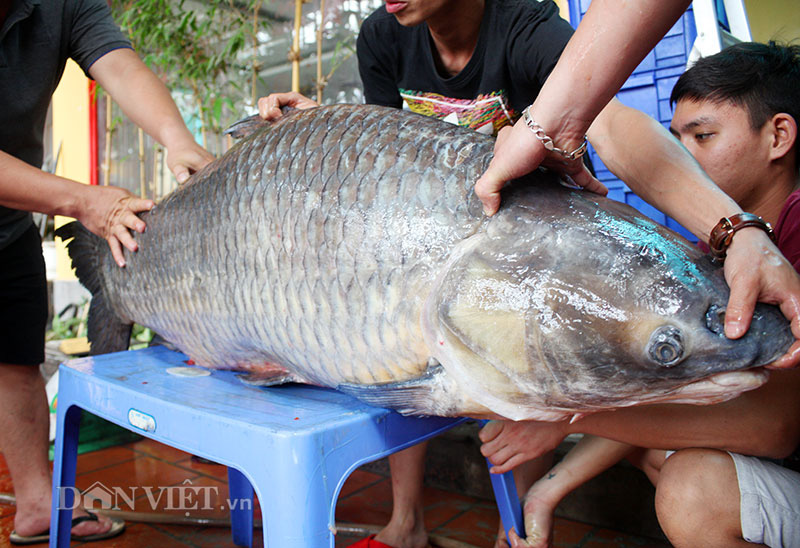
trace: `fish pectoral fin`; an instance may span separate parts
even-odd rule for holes
[[[276,370],[267,372],[254,372],[237,375],[238,379],[245,384],[252,386],[266,387],[279,385],[294,382],[304,382],[300,378],[289,372]]]
[[[429,415],[448,416],[446,398],[442,397],[443,384],[446,373],[442,367],[438,364],[428,368],[423,375],[406,381],[375,384],[368,385],[345,383],[338,385],[337,389],[366,403],[377,407],[392,408],[405,415]]]
[[[173,343],[165,338],[157,332],[153,332],[153,336],[148,346],[154,346],[158,345],[163,346],[168,349],[174,351],[180,351],[180,349]]]

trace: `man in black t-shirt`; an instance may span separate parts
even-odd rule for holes
[[[168,149],[168,164],[180,182],[213,158],[194,141],[164,85],[136,56],[112,19],[105,0],[18,0],[0,2],[0,195],[0,413],[0,446],[14,485],[16,500],[15,529],[9,537],[13,545],[46,542],[49,536],[51,483],[48,455],[48,406],[39,365],[44,359],[44,335],[47,312],[47,291],[40,239],[29,212],[74,216],[92,231],[106,238],[117,262],[123,267],[122,245],[134,252],[137,246],[129,230],[143,231],[144,223],[136,214],[152,207],[152,201],[139,199],[119,187],[92,187],[41,171],[44,124],[48,106],[69,58],[106,89],[128,115]],[[97,540],[121,533],[125,524],[75,508],[73,514],[72,540]]]
[[[470,10],[469,2],[456,7],[425,12],[412,2],[400,8],[391,3],[370,15],[361,27],[357,43],[359,68],[367,103],[409,109],[415,112],[452,122],[488,134],[496,134],[499,129],[514,122],[537,95],[573,32],[571,26],[559,16],[558,8],[552,1],[534,2],[527,0],[497,0],[484,3],[482,17],[479,8],[459,28],[463,38],[453,37],[454,10]],[[472,45],[471,55],[465,55]],[[418,24],[422,17],[428,18]]]

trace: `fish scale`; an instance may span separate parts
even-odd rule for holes
[[[419,303],[415,306],[400,306],[399,315],[383,309],[379,298],[389,280],[403,279],[406,285],[413,285],[406,275],[394,276],[390,267],[376,271],[375,253],[381,256],[381,265],[393,265],[388,256],[392,249],[403,251],[403,246],[384,245],[386,233],[372,245],[366,240],[363,204],[376,203],[376,208],[407,206],[394,200],[395,192],[383,193],[386,200],[379,200],[374,185],[359,185],[357,174],[374,170],[377,154],[353,156],[341,149],[363,146],[363,132],[351,117],[334,116],[329,125],[349,128],[319,141],[322,147],[304,162],[282,150],[297,151],[309,137],[309,131],[288,126],[284,131],[295,137],[281,142],[273,156],[281,159],[275,164],[273,181],[248,167],[248,192],[236,188],[233,182],[243,176],[238,172],[271,146],[268,137],[262,147],[246,148],[239,161],[234,162],[233,173],[226,179],[223,174],[203,196],[209,206],[217,201],[221,217],[212,231],[203,230],[211,248],[218,248],[223,258],[214,274],[216,291],[200,291],[202,308],[192,312],[199,324],[213,324],[227,344],[211,346],[199,341],[215,338],[211,333],[191,329],[192,336],[171,334],[172,340],[179,338],[197,363],[240,366],[246,350],[238,341],[244,336],[252,340],[249,322],[270,325],[268,345],[262,344],[272,362],[308,360],[317,366],[299,371],[299,375],[316,382],[370,382],[396,380],[418,375],[429,359],[418,326]],[[267,240],[278,267],[270,272],[255,272],[256,286],[272,287],[273,298],[266,302],[257,295],[246,297],[235,275],[258,267],[252,259],[261,254],[248,255],[249,239],[238,240],[230,234],[242,236],[249,233],[230,226],[225,214],[258,225],[274,216],[247,205],[259,202],[252,197],[264,186],[265,207],[271,197],[281,223],[280,237]],[[429,189],[418,195],[398,177],[398,193],[414,200],[415,210],[435,207],[431,195],[445,195],[439,177],[427,177]],[[394,264],[405,262],[413,278],[431,279],[432,268],[417,269],[420,260],[435,265],[429,245],[406,249],[412,257],[394,257]],[[161,221],[173,227],[173,250],[185,245],[180,223],[190,221],[192,208],[175,204],[184,214],[172,219],[147,220],[149,234],[159,231]],[[379,332],[405,333],[415,339],[397,347],[384,348]],[[409,162],[381,160],[382,175],[392,170],[417,171],[415,153]],[[341,276],[309,285],[308,272],[331,272],[330,264]],[[314,298],[329,303],[332,291],[336,305],[333,319],[312,305]],[[327,244],[337,241],[332,258],[330,246],[321,247],[314,219],[324,219]],[[324,180],[318,207],[311,209],[305,189],[312,188]],[[127,309],[128,317],[162,316],[168,311]],[[309,166],[333,154],[351,161]],[[385,319],[365,329],[362,321],[371,306],[370,316]],[[410,131],[395,124],[392,139],[406,139]],[[137,259],[144,260],[149,241],[143,236]],[[374,117],[358,121],[363,129],[373,123]],[[175,276],[180,265],[172,264],[169,276]],[[430,159],[424,163],[429,170],[435,163]],[[343,328],[332,335],[331,325]],[[137,282],[127,279],[126,285],[135,287]],[[381,360],[387,364],[383,368],[374,366]],[[387,350],[397,358],[387,360]],[[198,303],[192,294],[183,297]],[[232,311],[220,317],[219,310]],[[339,375],[332,379],[329,368]],[[172,301],[169,308],[181,308]],[[108,274],[119,274],[111,267]],[[170,204],[158,205],[162,211]],[[287,180],[299,182],[288,186]]]
[[[75,237],[68,245],[79,277],[94,295],[89,321],[93,353],[126,348],[132,321],[149,326],[187,354],[197,365],[252,371],[266,384],[294,380],[338,388],[372,404],[393,407],[405,413],[550,420],[601,410],[660,401],[703,403],[722,401],[764,383],[764,375],[750,370],[779,356],[793,340],[787,323],[776,308],[759,304],[748,336],[731,342],[719,332],[717,310],[723,310],[729,293],[719,268],[686,241],[623,204],[560,186],[552,175],[539,171],[504,189],[502,210],[488,220],[471,188],[488,165],[495,142],[488,136],[407,112],[375,106],[337,105],[287,113],[277,122],[260,127],[143,215],[148,230],[136,236],[140,251],[126,254],[126,268],[117,268],[104,242],[74,224],[60,228],[59,235]]]

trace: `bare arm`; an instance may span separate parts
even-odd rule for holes
[[[131,49],[118,49],[108,53],[95,62],[89,69],[90,74],[115,100],[130,119],[160,143],[167,148],[168,156],[167,163],[180,183],[185,182],[193,172],[199,170],[214,158],[196,142],[186,127],[180,114],[166,87]]]
[[[554,141],[555,146],[570,152],[579,146],[592,122],[619,89],[633,70],[689,5],[690,0],[594,0],[531,108],[532,117]],[[563,162],[554,154],[549,154],[521,119],[513,127],[511,136],[501,148],[497,149],[487,172],[478,180],[475,190],[490,215],[499,207],[501,189],[507,181],[521,176],[534,170],[549,156],[560,169],[580,185],[592,188],[596,183],[580,161]]]
[[[137,198],[124,189],[113,187],[93,187],[43,172],[5,153],[0,151],[0,204],[16,209],[69,216],[78,219],[91,231],[107,240],[117,264],[124,267],[123,245],[134,252],[138,246],[128,230],[143,231],[146,225],[136,214],[151,209],[154,202]],[[168,149],[168,164],[180,182],[186,181],[192,171],[199,169],[212,160],[212,156],[196,143],[186,127],[167,89],[130,49],[119,49],[107,53],[90,67],[89,72],[113,97],[129,117]]]
[[[107,240],[117,263],[120,267],[125,265],[121,245],[135,252],[138,246],[128,230],[143,231],[146,224],[135,214],[150,209],[154,202],[137,198],[124,189],[113,187],[94,187],[46,173],[0,151],[0,204],[15,209],[40,212],[50,215],[63,215],[77,218],[91,231]]]
[[[644,406],[589,416],[571,425],[569,431],[592,433],[640,446],[659,449],[679,449],[691,447],[701,447],[732,451],[764,457],[783,458],[790,454],[800,443],[800,370],[774,372],[766,385],[727,402],[710,406],[665,405]]]
[[[790,454],[800,443],[800,370],[774,371],[767,384],[727,402],[705,406],[667,404],[633,407],[589,415],[570,425],[565,421],[554,423],[491,421],[481,432],[482,452],[494,465],[492,472],[505,472],[520,462],[534,458],[558,445],[565,436],[571,433],[591,434],[646,448],[674,450],[692,447],[699,447],[726,450],[763,457],[782,458]]]
[[[564,135],[560,142],[569,148],[570,144],[579,143],[594,119],[609,102],[638,64],[659,41],[690,4],[690,0],[594,0],[536,100],[533,111],[534,116],[550,135]]]

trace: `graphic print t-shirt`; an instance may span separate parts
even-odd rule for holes
[[[382,6],[364,21],[357,42],[359,68],[367,103],[395,107],[405,107],[417,113],[436,117],[488,134],[495,134],[501,128],[516,121],[522,110],[534,100],[573,32],[569,24],[558,16],[558,7],[551,0],[487,0],[475,51],[465,68],[455,76],[443,76],[437,70],[434,59],[435,47],[425,23],[412,27],[404,27]]]

